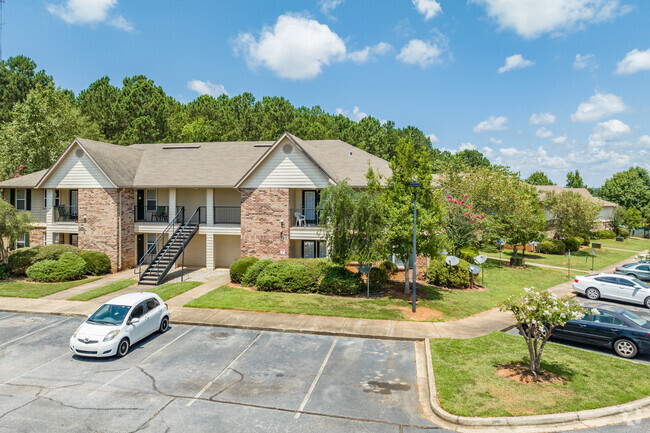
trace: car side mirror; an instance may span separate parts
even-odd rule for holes
[[[137,316],[136,318],[132,318],[130,321],[130,324],[135,324],[139,323],[140,320]]]

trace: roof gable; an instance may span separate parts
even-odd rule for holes
[[[116,186],[97,164],[80,143],[75,139],[62,155],[58,158],[54,165],[50,168],[39,182],[37,188],[115,188]]]

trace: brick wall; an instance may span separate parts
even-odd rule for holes
[[[123,190],[121,199],[122,205],[122,212],[120,216],[120,194],[118,189],[79,189],[78,195],[79,233],[79,247],[83,249],[89,249],[106,253],[110,258],[113,272],[133,266],[135,261],[135,239],[133,218],[134,194],[133,190]],[[121,245],[122,249],[121,262],[119,262],[120,252],[118,248],[119,240],[119,221],[120,217],[122,234]]]
[[[290,228],[289,189],[261,188],[243,188],[241,192],[241,256],[254,256],[260,258],[268,258],[275,259],[288,258],[290,254],[289,230]]]
[[[29,241],[30,247],[34,247],[44,245],[43,240],[44,238],[44,234],[46,233],[46,228],[44,227],[34,227],[30,233],[30,237]]]

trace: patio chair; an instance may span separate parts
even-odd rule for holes
[[[155,211],[154,217],[155,221],[167,221],[168,217],[167,213],[166,208],[165,206],[157,206],[156,213]]]
[[[58,207],[57,208],[58,216],[57,220],[60,221],[67,221],[69,217],[69,215],[66,211],[65,207],[64,206],[60,206]]]
[[[306,224],[306,220],[304,215],[299,212],[296,211],[294,214],[295,219],[296,217],[296,222],[297,226],[305,226]]]

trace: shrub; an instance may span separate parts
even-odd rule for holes
[[[17,249],[10,254],[7,261],[7,265],[11,273],[15,275],[25,275],[27,269],[35,263],[35,257],[37,253],[37,249],[28,247],[24,248]]]
[[[595,237],[599,239],[613,239],[617,236],[616,235],[613,230],[609,230],[605,229],[607,230],[600,230],[595,232]]]
[[[81,250],[80,253],[81,258],[83,259],[86,265],[86,270],[87,274],[95,276],[103,275],[111,273],[111,262],[109,257],[104,253],[95,251],[87,250]]]
[[[566,250],[573,252],[579,251],[582,241],[582,239],[578,237],[568,237],[563,240],[565,247],[566,245]]]
[[[580,239],[582,240],[581,245],[585,246],[589,246],[590,242],[590,238],[585,236]]]
[[[384,270],[386,273],[388,277],[395,275],[398,271],[397,265],[394,263],[390,261],[382,261],[378,266],[379,268]]]
[[[249,267],[260,259],[253,257],[244,257],[237,260],[231,264],[230,269],[230,279],[232,283],[240,283],[243,276]]]
[[[304,266],[308,274],[313,281],[315,286],[319,284],[325,274],[326,270],[333,265],[332,260],[324,258],[314,259],[309,259],[291,258],[289,259],[285,259],[278,261],[280,262]]]
[[[370,272],[370,290],[375,291],[379,291],[383,290],[388,280],[388,275],[384,269],[376,267],[373,267]]]
[[[65,252],[61,256],[59,260],[43,260],[36,263],[27,269],[26,273],[29,278],[35,281],[42,282],[57,282],[75,280],[81,279],[84,275],[86,271],[85,261],[79,256],[69,252]]]
[[[428,283],[438,286],[452,288],[466,288],[470,286],[469,265],[467,261],[461,259],[459,264],[451,268],[447,265],[444,259],[441,258],[431,259],[431,260],[426,272],[426,279]]]
[[[0,280],[4,280],[10,277],[10,271],[8,265],[4,264],[0,264]]]
[[[324,294],[349,296],[356,295],[363,289],[363,283],[361,275],[362,274],[353,272],[341,266],[332,266],[327,269],[319,287],[319,292]]]
[[[273,263],[273,260],[269,259],[263,259],[265,260],[260,260],[254,263],[248,268],[244,274],[241,279],[242,285],[249,287],[255,286],[258,277],[261,272],[269,265]]]
[[[52,245],[48,245],[38,246],[34,248],[37,252],[34,262],[38,262],[44,260],[59,260],[62,255],[67,252],[79,255],[83,251],[73,245],[63,244],[54,244]]]
[[[308,293],[314,291],[318,288],[305,266],[300,264],[294,264],[287,261],[281,261],[276,263],[270,264],[258,275],[257,282],[257,288],[261,291],[275,291],[301,293]]]
[[[546,254],[556,254],[560,255],[565,253],[566,249],[566,246],[564,242],[560,240],[552,239],[554,240],[545,240],[541,242],[538,247],[539,252]]]
[[[619,235],[624,238],[628,238],[630,234],[628,230],[623,228],[619,229]]]
[[[469,246],[470,247],[465,247],[461,249],[460,258],[471,264],[475,263],[474,261],[474,257],[478,256],[479,252],[476,248]]]

